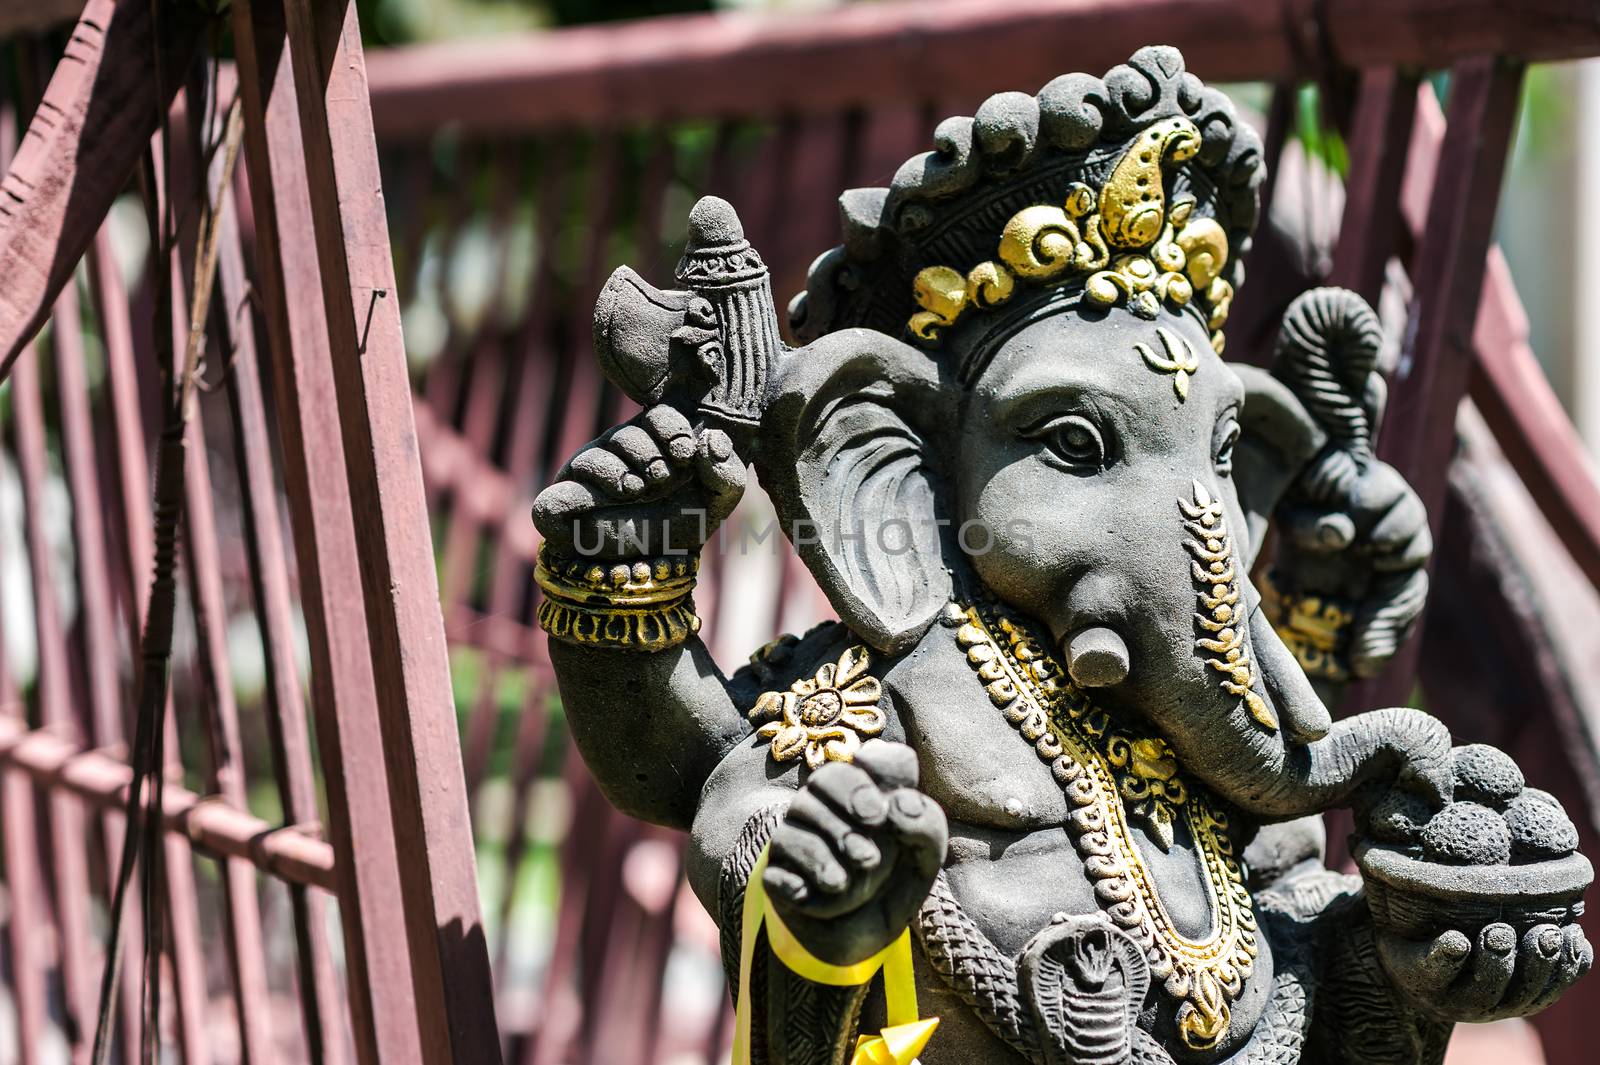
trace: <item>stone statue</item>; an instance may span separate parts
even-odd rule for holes
[[[597,357],[644,412],[581,450],[537,501],[543,624],[573,735],[610,801],[633,816],[690,831],[690,882],[719,923],[740,1009],[740,1060],[798,1065],[836,1063],[1397,1062],[1440,1062],[1453,1024],[1536,1013],[1589,969],[1594,953],[1576,922],[1592,872],[1563,809],[1495,748],[1455,746],[1442,723],[1416,709],[1382,709],[1333,722],[1328,711],[1348,680],[1374,674],[1405,639],[1426,598],[1430,531],[1418,497],[1371,449],[1384,398],[1375,314],[1350,291],[1312,290],[1287,312],[1270,372],[1223,361],[1223,330],[1257,214],[1263,163],[1257,135],[1167,47],[1145,47],[1101,78],[1071,73],[1032,95],[1006,92],[937,127],[934,150],[905,162],[889,186],[842,195],[843,245],[819,256],[788,314],[801,348],[780,340],[767,271],[725,201],[701,200],[673,291],[619,269],[596,308]],[[698,639],[692,597],[699,553],[741,496],[749,461],[839,620],[769,643],[725,678]],[[1351,807],[1359,877],[1324,868],[1321,812]],[[1278,531],[1273,559],[1257,559],[1270,520]]]

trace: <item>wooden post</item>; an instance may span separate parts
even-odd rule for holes
[[[400,880],[423,1062],[489,1063],[501,1060],[487,948],[479,911],[473,847],[432,545],[419,459],[395,282],[355,4],[288,0],[284,9],[311,201],[312,219],[353,516],[396,843],[402,850]]]
[[[1520,61],[1483,57],[1461,61],[1453,69],[1445,141],[1434,180],[1426,224],[1414,258],[1417,283],[1407,341],[1400,356],[1379,441],[1379,457],[1395,466],[1416,489],[1429,514],[1437,542],[1444,511],[1446,473],[1455,445],[1455,420],[1460,401],[1466,395],[1472,364],[1472,334],[1507,154],[1516,117],[1524,66]],[[1374,687],[1375,705],[1403,705],[1409,701],[1421,639],[1414,637],[1401,648]]]

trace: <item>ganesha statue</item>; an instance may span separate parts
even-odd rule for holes
[[[1329,712],[1351,680],[1376,674],[1408,636],[1426,600],[1430,528],[1417,494],[1372,451],[1384,399],[1376,315],[1355,293],[1318,288],[1289,308],[1268,370],[1224,360],[1225,325],[1257,217],[1264,166],[1259,138],[1169,47],[1146,47],[1101,77],[1069,73],[1034,94],[1004,92],[934,131],[935,148],[904,163],[889,186],[842,194],[843,245],[820,255],[787,313],[797,348],[781,340],[768,272],[727,202],[701,200],[671,290],[620,268],[599,297],[594,342],[604,371],[643,411],[581,450],[536,501],[542,622],[573,737],[609,800],[631,816],[689,831],[688,878],[718,924],[738,1008],[737,1065],[1257,1062],[1438,1063],[1455,1024],[1533,1014],[1589,970],[1594,954],[1578,923],[1592,871],[1566,813],[1493,747],[1456,745],[1442,722],[1414,708],[1382,708],[1334,721]],[[701,552],[740,499],[750,465],[838,619],[768,643],[726,677],[700,642],[692,595]],[[1355,873],[1326,868],[1322,813],[1352,810]]]

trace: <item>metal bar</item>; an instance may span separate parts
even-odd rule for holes
[[[277,3],[235,0],[232,13],[246,130],[246,156],[256,236],[257,278],[265,320],[283,465],[311,663],[310,691],[328,803],[328,832],[335,854],[354,1049],[361,1065],[421,1060],[411,958],[398,916],[403,912],[397,855],[360,576],[353,516],[313,231],[309,179],[304,165],[299,113],[281,7]]]
[[[36,690],[40,725],[74,741],[80,734],[72,699],[51,548],[45,526],[46,439],[36,351],[29,345],[14,367],[11,398],[16,461],[21,484],[28,558],[33,589],[37,658]],[[61,971],[66,1034],[74,1054],[84,1053],[91,1035],[96,979],[93,944],[89,926],[90,891],[85,846],[87,827],[82,804],[75,796],[51,791],[46,797],[53,893],[60,936]]]
[[[223,201],[218,281],[221,301],[213,309],[213,327],[228,352],[225,374],[236,465],[243,501],[241,516],[255,611],[263,648],[265,677],[264,710],[278,793],[286,823],[308,825],[320,822],[307,722],[294,648],[293,607],[285,558],[250,303],[250,288],[240,243],[234,198],[231,192]],[[324,1065],[341,1065],[345,1057],[341,1023],[344,1007],[328,944],[323,896],[290,884],[289,895],[296,939],[301,1006],[310,1061]]]
[[[332,847],[299,826],[274,826],[215,797],[203,797],[169,781],[165,788],[163,819],[166,832],[187,841],[211,857],[242,859],[272,876],[293,883],[333,890],[335,863]],[[132,779],[132,769],[117,756],[98,750],[85,750],[47,729],[28,729],[25,723],[10,715],[0,715],[0,765],[28,774],[37,783],[57,794],[104,809],[125,804]]]
[[[1386,268],[1401,227],[1401,191],[1417,104],[1418,76],[1386,67],[1363,72],[1349,144],[1350,170],[1344,183],[1346,199],[1329,282],[1352,289],[1375,305],[1382,291]]]
[[[357,535],[357,549],[377,687],[395,838],[407,846],[399,870],[423,1061],[498,1062],[500,1055],[491,977],[479,910],[474,855],[429,525],[411,408],[408,376],[355,5],[288,0],[285,10],[335,387]]]
[[[1466,393],[1471,369],[1471,332],[1521,88],[1522,63],[1487,57],[1464,61],[1454,68],[1448,118],[1449,135],[1442,148],[1416,261],[1428,264],[1413,299],[1412,325],[1398,365],[1379,442],[1379,455],[1408,479],[1427,508],[1437,541],[1444,514],[1446,473],[1453,450],[1457,407]],[[1373,689],[1381,705],[1404,704],[1409,697],[1420,640],[1413,639],[1401,648]]]
[[[181,86],[180,73],[194,54],[207,20],[202,8],[187,4],[152,5],[145,0],[89,0],[0,186],[0,275],[8,279],[0,291],[0,381],[46,320],[53,302],[92,240],[116,195],[122,191],[155,130],[167,101],[157,98],[158,85],[168,98]],[[158,37],[163,65],[159,74],[152,70]]]
[[[1325,41],[1329,65],[1356,68],[1396,65],[1441,69],[1469,56],[1501,52],[1539,61],[1600,53],[1600,26],[1586,0],[1507,4],[1500,0],[1324,0],[1309,31],[1277,3],[1240,0],[1018,0],[1001,6],[985,0],[950,0],[936,5],[912,2],[850,6],[819,18],[696,15],[386,51],[373,56],[370,66],[377,131],[385,140],[425,138],[446,124],[481,132],[657,120],[672,116],[765,117],[781,111],[831,112],[891,98],[980,97],[1001,87],[1032,89],[1068,69],[1099,71],[1125,59],[1160,27],[1160,40],[1182,47],[1190,67],[1209,81],[1288,81],[1302,75],[1305,36]]]

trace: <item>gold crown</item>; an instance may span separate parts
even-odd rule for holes
[[[1081,181],[1070,184],[1063,205],[1037,204],[1016,212],[1003,227],[995,257],[965,272],[941,264],[923,269],[913,278],[915,301],[921,308],[907,322],[914,336],[930,342],[969,311],[990,309],[1011,299],[1019,283],[1046,283],[1086,276],[1084,295],[1092,304],[1109,308],[1125,298],[1128,309],[1142,318],[1155,319],[1163,300],[1180,310],[1198,295],[1205,305],[1213,349],[1223,351],[1223,330],[1234,289],[1221,275],[1229,254],[1226,232],[1213,218],[1193,217],[1194,198],[1178,198],[1167,210],[1162,171],[1191,159],[1201,147],[1200,131],[1188,117],[1172,117],[1152,124],[1124,151],[1099,192]]]

